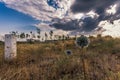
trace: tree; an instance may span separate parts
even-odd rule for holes
[[[12,33],[10,34],[17,36],[17,33],[19,32],[15,31],[17,32],[13,31],[9,33]]]
[[[26,34],[26,38],[29,38],[29,34]]]
[[[47,40],[48,36],[46,32],[45,33],[45,40]]]
[[[40,35],[41,31],[38,27],[37,30],[38,35],[37,37],[40,41],[41,36]]]
[[[95,39],[95,37],[91,35],[89,37],[90,41],[94,41]]]
[[[65,35],[63,33],[62,38],[62,40],[65,40]]]
[[[32,31],[29,32],[32,34]]]
[[[16,33],[17,32],[14,31],[10,32],[11,34],[16,35]]]
[[[19,38],[20,36],[18,32],[19,31],[13,31],[9,33],[13,35],[17,37],[15,38]]]
[[[21,39],[25,38],[25,33],[21,33],[20,36]]]
[[[102,40],[103,42],[102,36],[103,35],[99,34],[97,36],[97,40],[101,42]]]
[[[59,35],[58,39],[61,40],[61,36]]]
[[[97,38],[101,38],[102,37],[100,33],[99,35],[98,33]]]
[[[40,39],[42,37],[39,35],[37,35],[37,38]]]
[[[49,33],[50,35],[50,39],[52,40],[53,33],[52,29]]]

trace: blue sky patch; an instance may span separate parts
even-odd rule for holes
[[[22,31],[26,30],[27,27],[28,31],[33,29],[34,31],[33,26],[33,24],[36,24],[40,22],[41,21],[36,20],[30,16],[28,15],[26,15],[15,10],[11,9],[7,7],[6,7],[4,3],[0,3],[0,33],[8,32],[15,31]]]
[[[47,4],[52,7],[56,9],[56,11],[59,7],[60,8],[56,0],[47,0]]]

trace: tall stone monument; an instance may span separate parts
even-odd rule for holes
[[[15,58],[16,58],[17,54],[16,40],[16,39],[15,35],[10,34],[6,34],[5,37],[5,51],[4,56],[5,54],[5,60],[11,60]]]

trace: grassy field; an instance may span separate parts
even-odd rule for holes
[[[17,48],[17,59],[13,61],[4,61],[3,55],[4,51],[4,47],[3,43],[0,43],[0,80],[84,80],[84,73],[85,71],[85,74],[86,80],[120,80],[120,39],[114,39],[109,37],[105,38],[98,38],[90,37],[91,42],[87,49],[85,49],[83,50],[75,46],[75,40],[60,41],[44,43],[36,43],[32,44],[28,43],[18,43]],[[71,50],[73,54],[69,55],[65,54],[66,49],[67,50]],[[83,64],[82,60],[84,57],[85,64],[85,70],[84,72]],[[85,56],[82,55],[83,52]]]

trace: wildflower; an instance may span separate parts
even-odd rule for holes
[[[72,53],[72,51],[71,50],[67,50],[64,52],[68,55],[71,55]]]
[[[85,47],[89,45],[89,40],[86,36],[82,35],[80,36],[82,37],[77,38],[76,41],[76,45],[81,47],[81,48]]]

